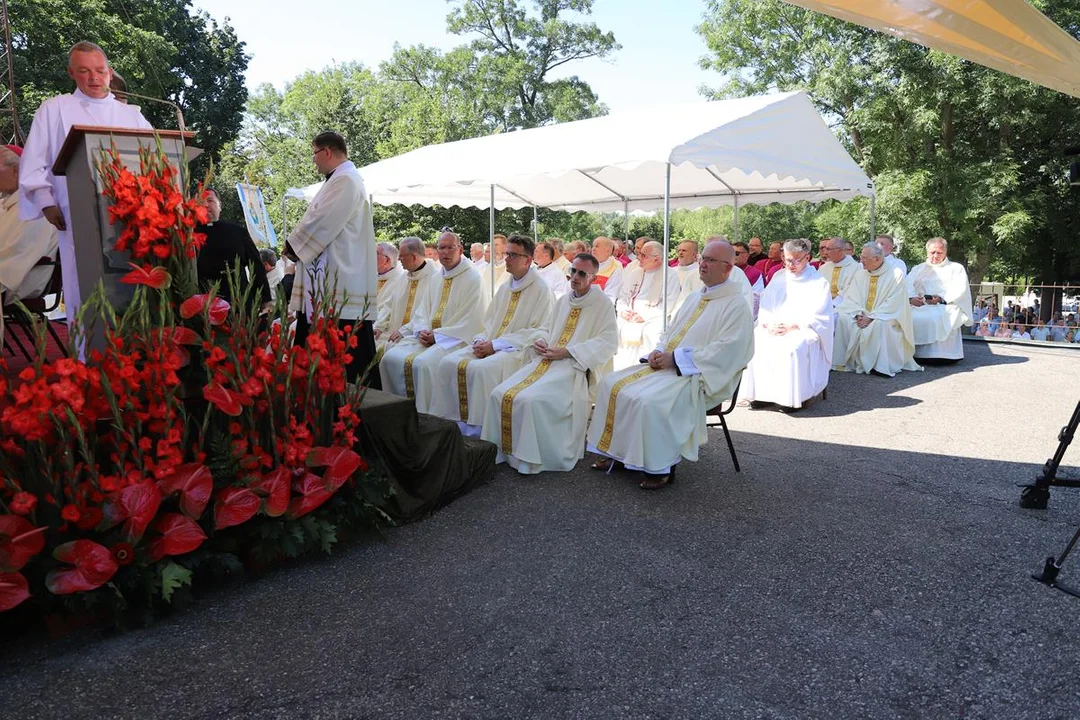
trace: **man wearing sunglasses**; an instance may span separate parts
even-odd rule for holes
[[[610,361],[616,349],[617,333],[612,303],[592,282],[599,265],[591,254],[581,253],[576,256],[568,274],[571,290],[556,301],[550,331],[527,348],[530,361],[498,386],[487,396],[481,436],[498,447],[497,462],[506,462],[524,475],[545,471],[570,471],[584,455],[584,440],[591,401],[599,373]]]
[[[639,366],[604,375],[598,387],[592,423],[587,434],[588,449],[601,456],[591,467],[605,471],[620,465],[647,474],[639,487],[651,490],[662,488],[674,480],[674,465],[682,459],[698,460],[698,448],[708,441],[705,412],[733,395],[742,371],[754,353],[752,315],[739,286],[730,280],[734,258],[733,248],[725,241],[708,242],[699,261],[703,288],[685,302],[655,346]]]
[[[532,238],[513,233],[508,240],[505,252],[505,264],[510,280],[498,288],[485,316],[483,330],[473,337],[471,345],[449,353],[441,360],[438,371],[438,383],[434,392],[431,413],[458,422],[464,434],[475,437],[480,435],[487,397],[496,386],[528,361],[527,349],[537,340],[546,335],[554,302],[552,291],[532,266],[532,259],[535,248]]]

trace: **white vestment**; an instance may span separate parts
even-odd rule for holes
[[[15,300],[39,296],[46,286],[54,271],[51,265],[35,267],[36,263],[44,257],[55,259],[57,253],[58,241],[56,228],[42,218],[30,221],[19,220],[18,191],[5,197],[0,202],[0,291],[6,304]]]
[[[903,260],[892,254],[890,254],[885,257],[886,264],[887,263],[902,270],[906,276],[908,272],[907,264]]]
[[[681,286],[676,272],[673,268],[663,267],[651,272],[645,272],[639,267],[634,271],[625,274],[616,308],[619,337],[619,349],[614,358],[614,369],[618,370],[639,364],[640,358],[651,352],[664,328],[663,315],[664,304],[663,279],[667,273],[667,309],[670,316],[676,307],[681,291]],[[626,313],[635,313],[644,319],[642,323],[622,317]]]
[[[537,266],[533,266],[537,272],[553,292],[556,300],[569,292],[570,288],[566,272],[559,267],[557,263],[553,261],[543,268]]]
[[[399,289],[407,285],[408,273],[397,262],[386,272],[377,276],[377,314],[374,329],[381,340],[390,324],[390,318],[393,307],[393,300]]]
[[[549,287],[531,266],[529,270],[520,280],[512,280],[499,288],[485,315],[483,331],[470,338],[470,344],[447,354],[440,362],[430,413],[474,427],[470,434],[479,434],[477,429],[483,421],[487,398],[495,387],[529,360],[528,349],[537,340],[547,335],[554,299]],[[484,358],[476,357],[471,344],[478,341],[491,341],[496,352]]]
[[[550,329],[544,340],[549,347],[565,347],[572,357],[556,361],[538,359],[534,350],[528,351],[532,362],[521,368],[494,389],[487,398],[481,437],[499,447],[497,462],[506,462],[523,474],[532,474],[544,471],[570,471],[584,455],[584,442],[592,395],[600,372],[609,364],[617,346],[617,331],[612,303],[598,287],[593,286],[579,299],[570,293],[557,300]]]
[[[822,264],[817,272],[829,282],[833,308],[837,308],[843,302],[848,287],[854,278],[862,269],[861,263],[855,260],[850,256],[845,255],[840,263],[827,262]]]
[[[492,292],[492,283],[493,267],[491,263],[485,263],[485,267],[480,275],[482,284],[482,292],[489,303],[493,295]],[[510,280],[510,274],[506,269],[505,260],[494,263],[494,288],[497,289]]]
[[[375,326],[381,330],[376,346],[381,350],[387,346],[390,336],[397,332],[404,338],[413,336],[413,319],[418,309],[422,307],[432,293],[438,293],[431,286],[442,283],[442,270],[440,264],[426,259],[420,267],[413,271],[405,273],[404,281],[396,287],[393,295],[390,299],[390,309],[385,321],[385,327]],[[380,317],[379,323],[385,318]]]
[[[652,473],[665,473],[682,458],[697,461],[699,447],[708,441],[705,413],[733,395],[743,369],[753,354],[753,324],[750,312],[736,284],[729,280],[711,288],[706,288],[686,301],[660,338],[656,349],[674,353],[678,368],[654,371],[647,364],[604,375],[597,390],[595,410],[587,436],[589,450],[620,460],[630,468]]]
[[[419,412],[430,413],[439,362],[447,353],[463,346],[482,330],[484,315],[488,302],[481,292],[481,279],[469,259],[462,257],[458,265],[448,271],[444,269],[428,285],[428,293],[413,311],[412,319],[402,329],[403,339],[387,349],[380,363],[380,373],[383,390],[414,399]],[[435,343],[426,348],[416,336],[421,330],[432,330],[435,335]]]
[[[569,272],[571,266],[571,262],[565,258],[565,256],[560,255],[554,262],[565,275]]]
[[[963,345],[960,327],[972,325],[972,303],[967,273],[961,265],[946,259],[937,266],[927,262],[915,266],[908,275],[907,282],[909,296],[939,295],[946,301],[945,305],[926,305],[911,308],[916,358],[963,359]]]
[[[138,106],[118,102],[112,94],[102,99],[91,98],[78,90],[71,94],[56,96],[42,103],[35,114],[20,161],[19,186],[19,218],[27,222],[43,217],[42,210],[50,206],[57,206],[64,217],[68,229],[57,234],[62,266],[64,296],[69,323],[74,320],[84,294],[90,294],[94,288],[79,289],[66,176],[53,176],[52,167],[71,127],[77,125],[131,129],[152,129],[151,125],[143,116]]]
[[[695,262],[688,266],[677,266],[673,268],[678,277],[681,290],[674,308],[669,308],[669,317],[675,314],[688,297],[697,292],[703,287],[703,283],[700,278],[699,264]]]
[[[821,393],[827,387],[833,349],[833,313],[828,281],[808,264],[800,275],[794,275],[785,269],[776,273],[762,294],[755,337],[755,354],[747,369],[740,395],[747,400],[774,403],[785,407],[798,408],[807,400]],[[783,335],[772,335],[765,327],[780,324],[799,326]]]
[[[372,205],[359,172],[351,161],[345,161],[335,169],[313,198],[301,220],[291,233],[287,242],[298,258],[290,308],[294,312],[304,311],[311,319],[313,312],[311,292],[322,292],[324,279],[326,292],[334,292],[340,318],[348,320],[375,320],[377,316],[376,296],[377,258],[372,216]]]
[[[837,309],[833,362],[835,369],[860,373],[878,372],[891,377],[902,370],[917,371],[922,369],[913,359],[914,345],[905,274],[897,264],[884,263],[872,273],[861,269],[848,285],[843,302]],[[857,327],[856,318],[859,314],[873,319],[866,328]]]
[[[605,294],[611,299],[613,303],[617,303],[623,283],[624,270],[622,264],[612,256],[605,261],[599,264],[599,269],[594,283],[600,286]]]

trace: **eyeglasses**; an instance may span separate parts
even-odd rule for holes
[[[590,273],[586,271],[574,268],[570,268],[566,277],[568,280],[572,280],[574,277],[579,276],[584,278],[588,277]]]
[[[531,258],[531,256],[527,254],[512,252],[508,251],[504,253],[506,258]]]
[[[735,249],[735,254],[738,255],[749,255],[748,251],[739,249]]]
[[[809,256],[806,256],[798,258],[784,258],[784,265],[796,265],[807,262],[809,260]]]
[[[313,157],[324,151],[329,151],[329,147],[321,147],[323,148],[318,148],[312,152]]]

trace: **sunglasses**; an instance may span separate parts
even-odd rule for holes
[[[570,268],[567,275],[567,279],[570,280],[577,276],[583,277],[587,277],[591,274],[586,271],[574,268]]]

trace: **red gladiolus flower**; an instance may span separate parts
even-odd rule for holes
[[[61,512],[61,517],[65,520],[71,522],[76,522],[81,518],[81,513],[77,506],[70,504],[65,505]]]
[[[18,572],[0,573],[0,613],[12,609],[30,597],[27,580]]]
[[[52,593],[59,595],[91,591],[107,583],[117,571],[118,566],[109,549],[95,542],[83,539],[61,545],[54,550],[53,557],[60,561],[71,564],[72,568],[49,571],[45,584]]]
[[[134,263],[129,263],[133,270],[124,275],[119,281],[128,284],[135,284],[144,285],[159,290],[167,288],[171,283],[171,276],[163,267],[146,265],[139,266]]]
[[[35,555],[42,551],[45,543],[44,534],[47,528],[43,527],[36,528],[28,521],[21,517],[10,515],[0,515],[0,572],[12,572],[20,570]]]
[[[19,515],[29,515],[34,509],[38,501],[37,496],[28,492],[22,491],[15,494],[9,506],[12,511]]]
[[[152,542],[149,548],[149,554],[151,561],[156,562],[166,556],[181,555],[193,551],[199,547],[207,537],[202,528],[190,518],[178,513],[165,513],[155,524],[153,528],[162,534]]]
[[[111,553],[113,558],[119,566],[123,566],[130,565],[135,560],[135,552],[133,546],[129,543],[125,542],[121,542],[114,545],[111,549]]]
[[[202,313],[207,307],[209,295],[205,294],[196,294],[181,303],[179,311],[182,318],[188,319]],[[215,296],[209,304],[208,316],[211,325],[219,325],[224,322],[227,317],[230,306],[227,301]]]

